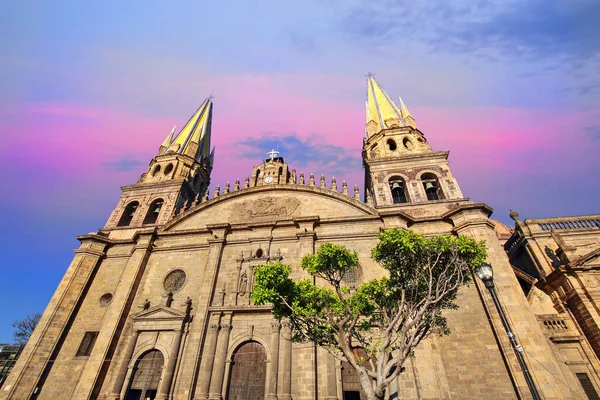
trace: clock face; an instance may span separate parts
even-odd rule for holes
[[[268,176],[264,178],[264,182],[267,183],[271,183],[273,182],[273,178],[272,176]]]

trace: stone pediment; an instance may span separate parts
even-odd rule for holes
[[[186,317],[185,313],[179,311],[162,305],[158,305],[132,315],[133,322],[142,321],[154,321],[177,320],[182,320]]]
[[[287,184],[253,187],[225,194],[200,204],[194,207],[165,225],[164,230],[170,231],[177,230],[197,229],[220,223],[241,224],[267,223],[313,216],[318,216],[322,220],[327,219],[378,216],[378,212],[373,208],[347,195],[324,188],[300,185]]]
[[[572,267],[584,268],[600,267],[600,248],[599,248],[581,257],[573,263]]]

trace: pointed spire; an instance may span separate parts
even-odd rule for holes
[[[198,160],[209,156],[210,146],[212,111],[213,104],[211,96],[205,100],[171,143],[169,149],[180,154],[185,154]]]
[[[414,118],[411,114],[406,106],[403,101],[401,97],[399,97],[400,104],[401,116],[406,125],[410,126],[416,129],[417,127],[416,122]]]
[[[370,72],[367,76],[367,89],[366,112],[367,135],[369,136],[382,130],[396,126],[403,126],[410,125],[404,118],[405,115],[414,122],[414,118],[410,114],[407,108],[403,105],[402,100],[403,109],[399,108],[392,100],[375,78]]]
[[[176,125],[174,125],[174,126],[167,137],[165,139],[161,145],[159,149],[159,154],[163,154],[173,141],[174,132],[176,128]]]

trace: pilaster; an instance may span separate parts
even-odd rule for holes
[[[111,363],[116,345],[120,338],[120,334],[126,321],[129,316],[133,299],[136,293],[147,263],[155,236],[155,229],[139,233],[134,244],[131,255],[121,275],[120,281],[115,290],[112,304],[103,318],[97,340],[81,375],[82,376],[73,394],[73,398],[82,399],[87,399],[91,397],[95,387],[101,387],[104,379],[105,363]]]

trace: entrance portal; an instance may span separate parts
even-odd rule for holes
[[[164,359],[162,353],[157,350],[150,350],[137,360],[131,380],[130,387],[125,397],[125,400],[154,400],[156,396],[161,375]]]
[[[367,398],[361,387],[358,374],[354,368],[347,362],[342,362],[342,368],[341,372],[342,378],[342,382],[343,400],[359,400]],[[363,365],[369,365],[369,358],[366,352],[361,348],[355,348],[353,351],[356,359],[361,359]]]
[[[230,400],[263,400],[265,396],[266,372],[266,353],[262,345],[256,342],[246,342],[235,351],[231,365],[231,370],[227,398]]]

